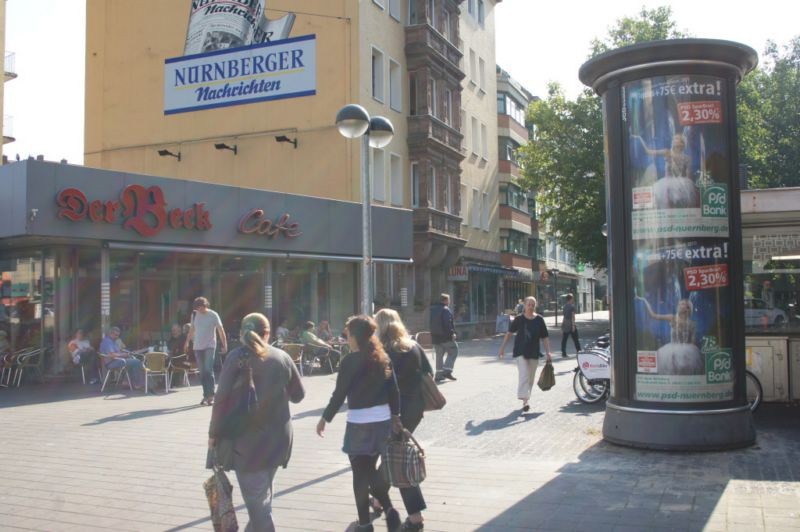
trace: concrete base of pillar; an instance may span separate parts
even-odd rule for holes
[[[623,407],[616,405],[609,399],[604,419],[603,438],[612,443],[637,448],[676,451],[707,451],[732,449],[746,447],[754,444],[756,435],[751,412],[747,406],[722,410],[684,411],[678,412],[672,411]]]

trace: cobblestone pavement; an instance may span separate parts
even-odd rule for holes
[[[516,370],[510,355],[502,362],[495,358],[501,337],[464,342],[454,371],[459,380],[441,385],[449,402],[443,411],[428,414],[417,431],[428,453],[428,478],[422,486],[427,502],[426,531],[502,530],[581,531],[701,530],[712,531],[800,530],[800,418],[798,408],[765,404],[756,417],[759,441],[750,449],[721,453],[674,453],[639,451],[610,445],[602,440],[603,407],[578,404],[570,387],[575,360],[554,356],[557,384],[551,392],[534,391],[531,411],[523,416],[515,396]],[[0,389],[0,462],[3,471],[0,486],[0,529],[14,530],[211,530],[201,483],[209,474],[203,469],[209,408],[199,406],[200,387],[178,388],[167,396],[115,391],[101,395],[96,387],[79,385],[31,386],[18,390]],[[331,375],[306,376],[307,400],[293,407],[296,444],[289,468],[278,472],[275,484],[275,517],[280,530],[351,530],[355,516],[348,459],[340,451],[346,417],[341,413],[329,426],[324,439],[317,438],[314,427],[335,383]],[[590,339],[606,329],[607,321],[579,322],[582,339]],[[233,491],[242,524],[247,520],[237,487]],[[551,328],[552,347],[558,352],[561,333]],[[375,520],[377,531],[386,529],[382,520]],[[398,493],[392,492],[397,505],[403,506]]]

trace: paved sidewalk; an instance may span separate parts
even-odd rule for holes
[[[766,404],[757,414],[758,443],[749,449],[723,453],[673,453],[640,451],[610,445],[602,440],[603,407],[578,404],[571,389],[575,360],[554,357],[558,385],[549,392],[534,391],[531,411],[523,416],[515,397],[516,369],[509,355],[503,362],[496,359],[500,337],[464,342],[454,371],[459,380],[441,385],[449,403],[443,411],[427,414],[417,432],[428,452],[428,476],[422,488],[428,505],[426,531],[495,531],[518,530],[555,531],[640,531],[644,530],[717,531],[800,530],[800,425],[798,409]],[[211,530],[201,483],[209,474],[203,469],[209,408],[199,406],[200,388],[178,389],[166,396],[124,392],[101,395],[93,385],[31,386],[20,391],[0,389],[0,458],[3,480],[0,484],[0,529],[12,530]],[[356,517],[347,458],[340,451],[346,416],[339,414],[320,440],[313,429],[333,388],[334,376],[305,377],[307,400],[293,407],[296,446],[288,469],[278,471],[275,486],[275,517],[280,530],[351,530]],[[584,341],[608,328],[595,312],[596,322],[578,322]],[[234,495],[241,524],[247,521],[237,486]],[[561,337],[555,327],[551,331],[554,348]],[[400,495],[393,489],[394,502],[402,508]],[[375,520],[376,530],[386,530],[382,520]]]

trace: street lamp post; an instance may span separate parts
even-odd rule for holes
[[[382,148],[389,144],[392,139],[394,131],[392,123],[386,118],[381,116],[370,117],[368,113],[361,105],[349,104],[339,110],[336,116],[336,125],[339,131],[344,137],[352,139],[362,137],[361,164],[362,227],[362,287],[361,312],[366,315],[371,315],[373,298],[372,252],[371,193],[371,181],[369,173],[369,147]]]
[[[555,326],[558,326],[558,303],[557,276],[559,272],[558,268],[554,268],[549,271],[553,275],[554,281],[554,288],[555,310]]]

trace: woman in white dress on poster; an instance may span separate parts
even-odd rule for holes
[[[687,299],[679,300],[675,315],[655,313],[647,300],[639,296],[635,297],[644,302],[649,318],[667,321],[671,324],[670,342],[657,350],[657,362],[658,374],[667,375],[689,375],[704,374],[705,366],[701,352],[695,343],[696,339],[696,323],[691,318],[693,311],[693,304]]]

